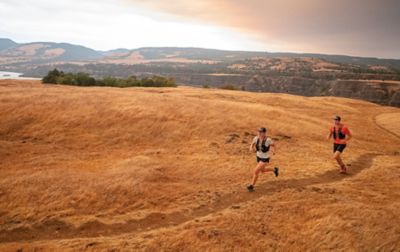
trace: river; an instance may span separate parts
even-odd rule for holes
[[[9,72],[4,71],[0,71],[0,79],[41,79],[39,78],[25,77],[21,77],[22,74],[23,76],[23,73]]]

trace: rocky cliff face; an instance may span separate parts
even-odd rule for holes
[[[286,93],[307,96],[336,96],[349,98],[360,99],[384,105],[400,107],[400,83],[380,81],[343,80],[321,80],[296,77],[273,77],[258,75],[228,75],[184,74],[179,75],[173,75],[176,79],[178,83],[184,83],[197,86],[206,85],[214,87],[221,87],[225,85],[232,85],[239,89],[243,89],[248,91],[259,92]]]
[[[328,95],[332,95],[336,96],[352,98],[361,99],[380,104],[385,105],[400,107],[400,83],[394,83],[370,81],[351,81],[337,80],[339,81],[334,81],[329,85],[331,86],[329,90]]]

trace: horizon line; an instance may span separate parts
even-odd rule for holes
[[[220,51],[235,52],[246,52],[277,54],[293,54],[302,55],[300,54],[307,55],[313,55],[330,56],[334,56],[356,58],[372,59],[387,60],[400,60],[400,58],[386,58],[374,56],[366,56],[354,55],[335,53],[329,53],[307,52],[284,51],[250,50],[239,50],[212,48],[203,47],[181,46],[145,46],[134,48],[128,48],[120,47],[107,50],[100,50],[81,44],[77,44],[69,42],[40,41],[22,42],[18,42],[11,38],[2,37],[1,39],[7,39],[12,41],[20,45],[23,44],[46,43],[63,44],[67,44],[77,46],[81,46],[93,50],[97,52],[107,52],[117,50],[127,50],[131,51],[143,49],[154,48],[169,48],[192,49],[199,49]]]

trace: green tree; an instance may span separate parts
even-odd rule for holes
[[[61,72],[56,68],[48,72],[48,74],[42,78],[42,82],[44,83],[57,84],[57,78],[61,76],[63,74],[62,70]]]

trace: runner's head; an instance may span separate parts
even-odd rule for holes
[[[267,131],[265,127],[262,127],[258,129],[259,138],[260,137],[265,137]]]
[[[339,125],[341,121],[341,117],[337,115],[333,118],[335,125]]]

